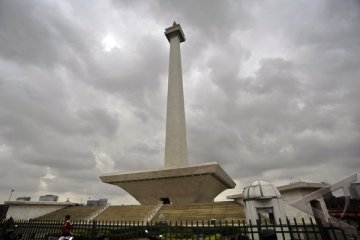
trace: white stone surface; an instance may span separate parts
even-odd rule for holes
[[[64,208],[64,206],[60,207],[61,206],[11,206],[8,210],[7,214],[7,218],[11,216],[15,219],[18,220],[24,220],[36,218],[63,208]]]
[[[283,192],[282,194],[282,198],[284,201],[285,210],[287,214],[288,217],[292,220],[295,218],[298,222],[302,222],[302,219],[304,219],[305,223],[310,223],[310,218],[312,218],[314,223],[315,222],[314,217],[310,215],[305,212],[298,209],[289,204],[293,202],[300,199],[305,196],[315,191],[313,190],[315,189],[304,189],[298,188],[300,189],[294,189],[290,191]],[[318,199],[320,203],[326,217],[328,218],[329,216],[326,205],[323,199],[323,198],[319,199]]]
[[[115,173],[105,174],[99,177],[103,182],[117,185],[126,191],[142,204],[157,204],[160,198],[169,198],[172,203],[177,204],[193,203],[208,202],[212,202],[216,196],[226,189],[235,187],[235,183],[216,162],[210,162],[183,167],[178,167],[127,173]]]
[[[4,203],[10,206],[9,207],[9,208],[6,215],[7,218],[12,217],[16,220],[24,220],[36,218],[55,211],[66,207],[72,205],[74,205],[74,203],[69,203],[47,202],[24,202],[12,201],[8,201]]]
[[[165,153],[165,167],[170,167],[183,166],[188,164],[187,140],[186,137],[186,128],[184,104],[183,84],[182,75],[181,57],[180,46],[180,42],[185,41],[183,33],[179,24],[175,24],[171,27],[166,29],[165,34],[170,43],[169,69],[168,78],[167,114],[166,123]]]
[[[255,181],[248,186],[244,188],[243,194],[243,198],[245,206],[246,217],[248,221],[250,220],[255,223],[258,218],[258,213],[259,209],[270,208],[273,210],[274,219],[277,224],[280,218],[282,222],[286,222],[286,215],[285,211],[279,190],[272,184],[264,181]]]
[[[310,218],[315,222],[313,216],[290,205],[290,203],[294,202],[315,191],[326,186],[326,183],[314,183],[299,182],[277,187],[283,201],[283,205],[287,216],[292,222],[295,218],[297,222],[301,223],[304,218],[305,223],[310,223]],[[232,199],[245,205],[244,200],[245,198],[249,199],[253,198],[257,198],[261,196],[259,188],[257,187],[262,181],[257,181],[249,185],[254,188],[252,191],[248,190],[245,193],[245,188],[243,192],[244,193],[232,195],[227,197],[228,199]],[[319,201],[326,217],[329,217],[328,212],[323,198],[320,198]],[[269,192],[264,195],[271,195]]]

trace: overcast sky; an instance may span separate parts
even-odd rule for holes
[[[103,173],[118,171],[122,172],[160,168],[164,165],[165,124],[169,44],[163,31],[176,20],[182,27],[187,40],[181,44],[189,158],[191,164],[216,160],[238,185],[234,190],[225,191],[218,199],[230,194],[240,193],[245,186],[256,180],[266,180],[278,185],[299,181],[319,182],[324,181],[331,183],[360,170],[360,1],[309,0],[305,1],[192,1],[145,0],[141,1],[99,0],[74,1],[24,0],[0,0],[0,202],[8,200],[11,188],[15,190],[11,198],[31,196],[34,201],[44,194],[60,195],[60,201],[84,202],[88,199],[107,198],[115,204],[131,204],[137,202],[123,190],[115,186],[102,183],[98,177]]]

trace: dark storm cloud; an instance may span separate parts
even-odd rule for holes
[[[50,67],[56,64],[68,61],[74,64],[76,57],[73,52],[84,52],[88,51],[88,47],[80,36],[83,31],[77,22],[67,16],[60,3],[39,1],[16,1],[2,1],[0,7],[0,26],[1,30],[0,37],[0,50],[3,57],[17,62],[21,64],[42,65]]]
[[[89,197],[108,197],[115,202],[133,201],[121,189],[100,182],[98,176],[105,172],[140,170],[163,167],[165,117],[168,59],[168,41],[162,33],[174,20],[181,23],[187,39],[182,45],[183,74],[190,163],[217,161],[238,183],[237,191],[252,181],[262,179],[275,182],[287,183],[293,178],[308,181],[334,181],[359,169],[360,129],[359,91],[360,61],[360,7],[357,1],[340,2],[336,1],[254,1],[250,2],[226,1],[78,1],[9,1],[0,1],[0,148],[1,198],[6,200],[10,189],[14,188],[16,195],[58,194],[65,200],[83,201]],[[14,178],[14,173],[22,178]]]

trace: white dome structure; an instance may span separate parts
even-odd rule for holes
[[[243,195],[244,201],[254,199],[264,199],[281,198],[281,195],[278,189],[272,184],[268,182],[264,181],[255,181],[248,186],[244,188]]]
[[[271,183],[264,181],[255,181],[248,186],[244,188],[243,193],[243,198],[245,207],[245,211],[247,220],[251,220],[253,222],[260,220],[261,222],[266,221],[269,223],[279,223],[280,218],[282,222],[286,220],[286,216],[285,211],[279,190]]]

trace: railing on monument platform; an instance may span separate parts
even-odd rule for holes
[[[162,201],[158,201],[160,202],[155,206],[144,220],[144,222],[151,222],[154,216],[156,215],[163,205],[164,205]]]
[[[108,208],[110,207],[110,204],[108,204],[104,206],[97,211],[89,217],[84,220],[89,221],[91,221],[96,218],[96,217],[102,213]]]

